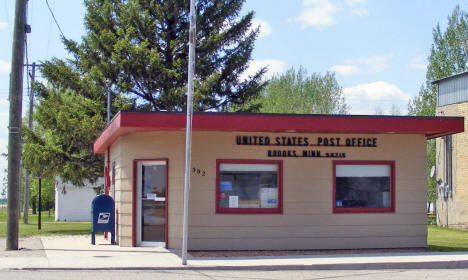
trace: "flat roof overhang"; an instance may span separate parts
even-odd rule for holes
[[[423,117],[401,116],[389,116],[331,115],[307,115],[273,114],[227,113],[201,112],[193,115],[192,131],[232,131],[247,132],[320,133],[353,134],[423,134],[429,139],[457,133],[464,131],[464,117]],[[186,113],[152,112],[119,112],[94,143],[93,150],[95,154],[104,154],[109,146],[121,136],[137,132],[160,131],[184,131],[186,127]]]

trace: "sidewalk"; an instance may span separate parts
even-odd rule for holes
[[[26,247],[19,251],[0,252],[0,270],[22,269],[31,270],[63,269],[104,270],[143,269],[173,270],[178,269],[236,269],[281,270],[325,269],[329,270],[348,269],[417,269],[468,268],[468,252],[454,252],[448,253],[432,252],[368,254],[350,254],[283,256],[255,257],[189,257],[187,266],[181,266],[180,251],[160,248],[144,248],[120,247],[110,244],[100,236],[96,240],[96,245],[90,245],[90,236],[43,236],[20,241],[20,247]]]

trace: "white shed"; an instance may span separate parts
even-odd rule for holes
[[[104,178],[99,178],[93,185],[86,180],[84,186],[76,186],[69,182],[63,182],[60,178],[56,177],[55,198],[55,221],[91,221],[91,203],[93,199],[97,194],[94,188],[102,187],[104,184]]]

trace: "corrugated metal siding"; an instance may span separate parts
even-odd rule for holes
[[[468,101],[468,73],[467,75],[459,76],[449,79],[438,82],[438,87],[437,106],[443,106]]]

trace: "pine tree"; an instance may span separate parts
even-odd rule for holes
[[[73,57],[67,60],[55,58],[43,63],[41,71],[47,82],[34,87],[38,95],[38,102],[34,114],[35,126],[32,130],[25,127],[23,164],[36,175],[45,177],[58,176],[79,185],[87,178],[92,182],[103,174],[103,157],[92,154],[92,144],[105,126],[107,93],[112,97],[112,115],[121,110],[168,111],[184,111],[186,106],[189,11],[189,0],[84,0],[86,11],[85,22],[86,32],[80,43],[63,38],[64,46]],[[259,105],[239,106],[255,98],[265,85],[262,79],[266,69],[262,69],[247,79],[241,80],[241,75],[247,68],[259,29],[251,30],[252,12],[240,17],[240,11],[245,0],[198,0],[197,5],[196,62],[194,104],[194,111],[227,111],[234,107],[244,111],[258,110]]]
[[[84,97],[71,90],[59,90],[42,88],[38,90],[40,99],[40,103],[36,108],[34,115],[36,124],[32,130],[23,125],[24,138],[22,162],[24,166],[31,171],[33,175],[43,178],[52,178],[57,175],[66,181],[70,181],[80,186],[83,179],[95,180],[103,174],[103,156],[93,154],[92,145],[105,125],[105,103],[99,100],[95,101],[93,99]]]
[[[128,0],[85,0],[87,11],[85,23],[87,32],[82,43],[64,40],[68,50],[76,57],[77,69],[80,74],[92,75],[94,81],[101,85],[113,95],[123,95],[131,100],[135,109],[158,111],[184,111],[186,106],[187,61],[188,55],[189,0],[154,0],[150,1]],[[264,85],[261,79],[266,69],[261,70],[247,80],[240,80],[240,76],[247,68],[258,32],[250,30],[253,12],[239,17],[244,0],[199,0],[197,4],[196,68],[195,75],[194,111],[214,110],[225,111],[233,105],[241,104],[255,97]],[[252,110],[256,108],[244,108],[244,110]],[[64,80],[60,75],[57,79]]]

